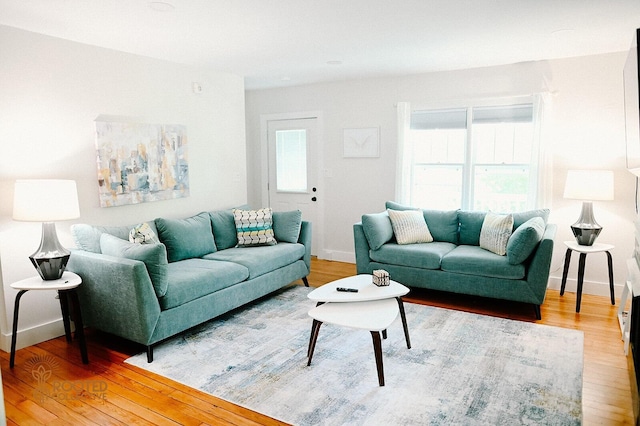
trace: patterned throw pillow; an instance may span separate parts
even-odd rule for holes
[[[264,208],[257,210],[248,210],[234,209],[233,211],[236,228],[239,247],[243,247],[269,245],[275,245],[277,242],[274,236],[272,216],[272,208]]]
[[[433,239],[425,220],[422,211],[418,210],[411,210],[399,211],[388,209],[388,213],[396,240],[398,244],[431,243]]]
[[[130,231],[129,236],[129,242],[134,243],[153,244],[160,243],[155,233],[151,228],[147,222],[140,224],[136,226]]]
[[[480,247],[499,255],[504,256],[506,255],[506,250],[509,238],[512,234],[514,218],[511,214],[502,215],[489,212],[485,216],[481,230],[479,242]]]

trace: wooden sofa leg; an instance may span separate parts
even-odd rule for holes
[[[153,361],[153,349],[152,345],[149,345],[145,348],[147,348],[146,353],[147,351],[147,361],[148,363],[152,363]]]
[[[305,286],[308,287],[309,287],[309,283],[307,279],[307,277],[303,277],[302,279]]]
[[[541,320],[541,314],[540,305],[534,305],[535,314],[536,316],[536,320]]]

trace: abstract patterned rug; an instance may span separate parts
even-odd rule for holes
[[[321,327],[311,367],[307,367],[306,355],[312,319],[306,314],[315,304],[305,297],[313,289],[293,286],[241,309],[211,321],[157,346],[154,350],[154,363],[148,364],[144,353],[129,358],[126,362],[291,424],[304,425],[386,424],[391,425],[488,425],[576,425],[582,422],[583,333],[579,331],[405,303],[412,348],[407,349],[399,317],[388,330],[388,339],[383,340],[385,387],[378,386],[371,334],[365,331],[325,324]]]

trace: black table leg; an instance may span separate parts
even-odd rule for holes
[[[579,261],[578,274],[577,296],[576,305],[576,312],[578,313],[580,312],[580,308],[582,292],[583,288],[584,274],[586,259],[586,253],[580,253]]]
[[[14,307],[13,325],[12,334],[11,348],[10,357],[10,368],[14,368],[16,346],[17,332],[19,308],[20,300],[23,294],[29,290],[20,290],[17,295],[15,300]]]
[[[73,316],[73,320],[75,325],[75,335],[78,340],[80,347],[82,360],[84,364],[89,364],[84,332],[84,328],[81,313],[79,301],[75,287],[74,289],[66,290],[60,292],[65,293],[65,299],[67,296],[71,298]],[[67,316],[67,323],[69,320]]]
[[[381,343],[381,339],[380,332],[376,331],[371,331],[372,338],[373,342],[374,352],[376,363],[377,372],[379,381],[379,386],[385,386],[384,379],[383,361],[382,354]]]
[[[61,308],[63,322],[65,333],[66,341],[70,344],[72,340],[69,317],[70,317],[68,300],[67,295],[64,291],[58,291],[58,296]]]
[[[308,364],[306,365],[310,366],[312,358],[319,332],[320,327],[322,324],[322,322],[315,319],[313,321],[311,338],[309,343],[308,354]]]
[[[615,306],[615,293],[614,288],[613,267],[612,256],[610,252],[606,250],[605,254],[606,253],[608,261],[608,266],[609,278],[610,290],[611,304]]]
[[[411,345],[408,328],[405,312],[404,305],[401,297],[396,297],[399,307],[405,338],[407,344],[407,348],[410,349]]]
[[[567,279],[568,273],[572,251],[569,247],[566,251],[562,278],[560,294],[562,296],[564,293]]]

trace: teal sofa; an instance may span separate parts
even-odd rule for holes
[[[368,274],[377,269],[383,269],[389,272],[391,279],[411,287],[437,290],[534,304],[536,319],[541,319],[540,307],[545,298],[557,225],[547,223],[549,210],[543,209],[513,214],[513,232],[509,238],[505,255],[498,255],[479,246],[479,239],[486,212],[457,210],[448,211],[422,210],[425,221],[433,237],[434,242],[402,245],[397,243],[387,211],[362,215],[362,221],[353,225],[357,274]],[[400,211],[414,208],[387,201],[386,208]],[[543,225],[533,228],[529,225],[534,222]]]
[[[311,247],[311,223],[301,220],[300,212],[273,212],[273,231],[277,244],[239,247],[233,213],[230,209],[203,213],[184,219],[157,219],[146,223],[158,241],[152,244],[129,243],[129,235],[134,226],[102,227],[83,224],[73,225],[71,230],[77,247],[73,251],[66,269],[76,273],[84,280],[78,291],[85,325],[141,344],[146,347],[148,363],[153,361],[153,346],[159,342],[301,279],[308,287],[307,276],[310,271]]]

